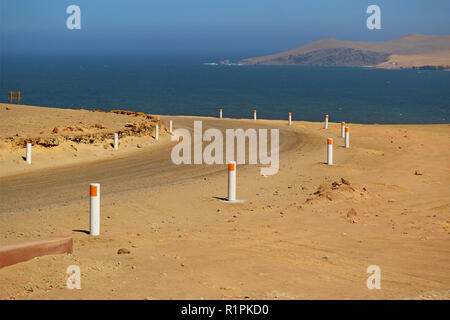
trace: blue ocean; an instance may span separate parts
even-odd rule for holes
[[[251,66],[223,65],[208,65],[204,63],[216,62],[229,57],[207,56],[96,56],[29,55],[2,56],[0,62],[0,102],[8,102],[8,91],[23,91],[22,104],[64,108],[104,109],[126,109],[154,114],[217,116],[219,107],[223,109],[224,117],[241,118],[251,118],[253,109],[258,109],[258,118],[273,119],[286,119],[288,112],[292,112],[294,120],[322,121],[324,114],[330,114],[330,121],[337,122],[344,121],[356,123],[409,124],[450,123],[450,72],[421,70],[384,70],[365,68],[331,67]],[[237,61],[244,57],[230,57],[232,61]]]

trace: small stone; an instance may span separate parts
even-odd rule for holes
[[[341,185],[337,182],[335,181],[330,185],[334,188],[336,188],[340,186]],[[315,194],[319,194],[322,192],[319,190],[314,193]],[[323,189],[326,187],[324,186],[320,186],[319,189]]]
[[[346,185],[350,185],[350,182],[347,180],[343,178],[341,178],[341,182]]]
[[[130,251],[128,249],[122,248],[118,250],[117,253],[117,254],[121,255],[119,254],[130,254]]]
[[[357,214],[356,210],[354,208],[350,209],[347,213],[347,220],[352,223],[356,223],[358,221]]]
[[[32,286],[24,286],[24,289],[28,292],[33,292],[34,290]]]

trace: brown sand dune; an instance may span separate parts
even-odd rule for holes
[[[173,119],[175,127],[192,129],[194,119],[203,120],[203,127],[228,128],[280,128],[280,172],[273,176],[261,177],[258,165],[238,166],[238,198],[247,200],[242,204],[229,204],[219,199],[226,196],[227,176],[225,165],[173,165],[170,160],[171,142],[157,144],[117,158],[102,157],[89,165],[72,163],[56,169],[44,169],[1,177],[0,220],[0,245],[61,234],[71,235],[74,239],[74,255],[48,256],[0,269],[0,298],[5,299],[131,299],[314,299],[318,298],[331,299],[450,299],[449,198],[450,168],[449,125],[366,125],[350,124],[351,149],[342,148],[339,124],[331,122],[327,131],[321,123],[294,121],[290,128],[285,121],[219,119],[170,116],[161,120]],[[102,183],[101,236],[93,237],[75,230],[87,230],[89,213],[88,184],[93,181]],[[82,273],[81,291],[65,289],[68,265],[79,265]],[[368,265],[378,265],[381,269],[381,290],[367,290]],[[335,166],[325,166],[327,136],[334,138]]]

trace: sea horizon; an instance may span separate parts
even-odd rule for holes
[[[224,55],[176,54],[120,54],[112,53],[107,56],[92,54],[41,54],[36,55],[26,54],[4,54],[1,59],[0,102],[8,103],[8,91],[23,91],[22,104],[50,107],[97,110],[127,109],[153,114],[209,116],[217,116],[219,107],[223,109],[224,117],[237,118],[252,117],[252,109],[258,109],[258,118],[271,119],[286,119],[288,113],[292,112],[294,120],[322,121],[324,114],[330,114],[330,121],[343,121],[367,124],[419,124],[448,123],[450,115],[450,80],[450,72],[429,70],[391,70],[355,67],[258,66],[216,65],[205,65],[209,63],[219,63],[226,59],[234,63],[257,53],[248,53]]]

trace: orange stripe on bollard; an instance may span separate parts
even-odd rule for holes
[[[98,191],[96,186],[90,186],[90,196],[93,197],[97,197],[98,195]]]
[[[345,127],[345,132],[349,132],[349,128],[347,127]]]
[[[228,163],[228,171],[234,171],[235,169],[235,164],[234,163],[230,163],[229,165]]]
[[[327,143],[328,145],[332,145],[332,139],[327,139]]]

